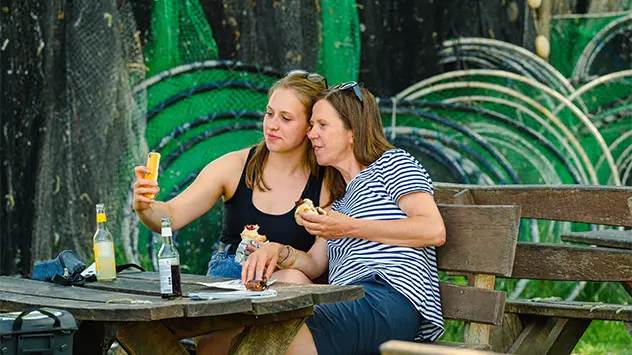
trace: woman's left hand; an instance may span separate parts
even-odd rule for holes
[[[339,239],[349,237],[354,229],[354,225],[355,219],[351,217],[344,215],[334,211],[329,211],[327,215],[319,215],[302,212],[299,214],[303,221],[303,224],[305,228],[310,234],[318,236],[324,239]]]

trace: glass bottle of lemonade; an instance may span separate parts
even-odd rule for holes
[[[103,204],[96,204],[96,213],[97,229],[93,238],[94,248],[94,255],[96,267],[97,281],[112,281],[116,279],[116,269],[113,239],[111,234],[106,227],[106,216],[104,206]]]

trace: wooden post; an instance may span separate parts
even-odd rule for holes
[[[466,323],[464,329],[464,342],[470,344],[488,344],[489,342],[491,327],[490,325],[471,322],[472,323]],[[469,277],[470,286],[494,290],[495,276],[491,275],[478,274],[474,274]]]

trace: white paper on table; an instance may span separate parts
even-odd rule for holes
[[[232,280],[224,281],[207,283],[203,282],[198,282],[196,283],[207,287],[214,288],[229,290],[243,291],[247,291],[246,287],[240,282],[242,281],[238,279],[234,279]]]
[[[240,291],[255,292],[262,292],[260,291],[250,291],[246,289],[245,285],[243,285],[239,279],[234,279],[232,280],[209,283],[199,282],[196,283],[211,288],[216,288],[220,289]],[[277,281],[276,280],[271,280],[267,282],[268,287]]]
[[[276,290],[268,289],[261,291],[253,291],[249,290],[243,285],[239,279],[235,279],[224,281],[207,283],[201,282],[196,283],[210,288],[225,290],[223,291],[206,291],[189,293],[188,296],[192,299],[201,300],[224,299],[253,298],[251,299],[259,298],[274,297],[278,294]],[[267,284],[268,286],[273,284],[276,280],[270,280]]]

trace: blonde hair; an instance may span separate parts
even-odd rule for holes
[[[323,82],[318,83],[308,80],[304,74],[292,74],[281,79],[274,84],[270,89],[268,93],[269,98],[276,90],[281,88],[292,90],[305,109],[306,117],[308,123],[312,113],[312,108],[316,97],[326,88]],[[245,177],[246,186],[251,189],[257,188],[261,191],[266,191],[270,190],[263,178],[263,171],[265,163],[269,154],[269,151],[264,140],[256,146],[254,154],[246,166]],[[310,174],[317,178],[319,173],[319,167],[310,143],[307,144],[305,155],[305,163],[309,168]],[[330,199],[326,205],[330,204],[334,201]]]

